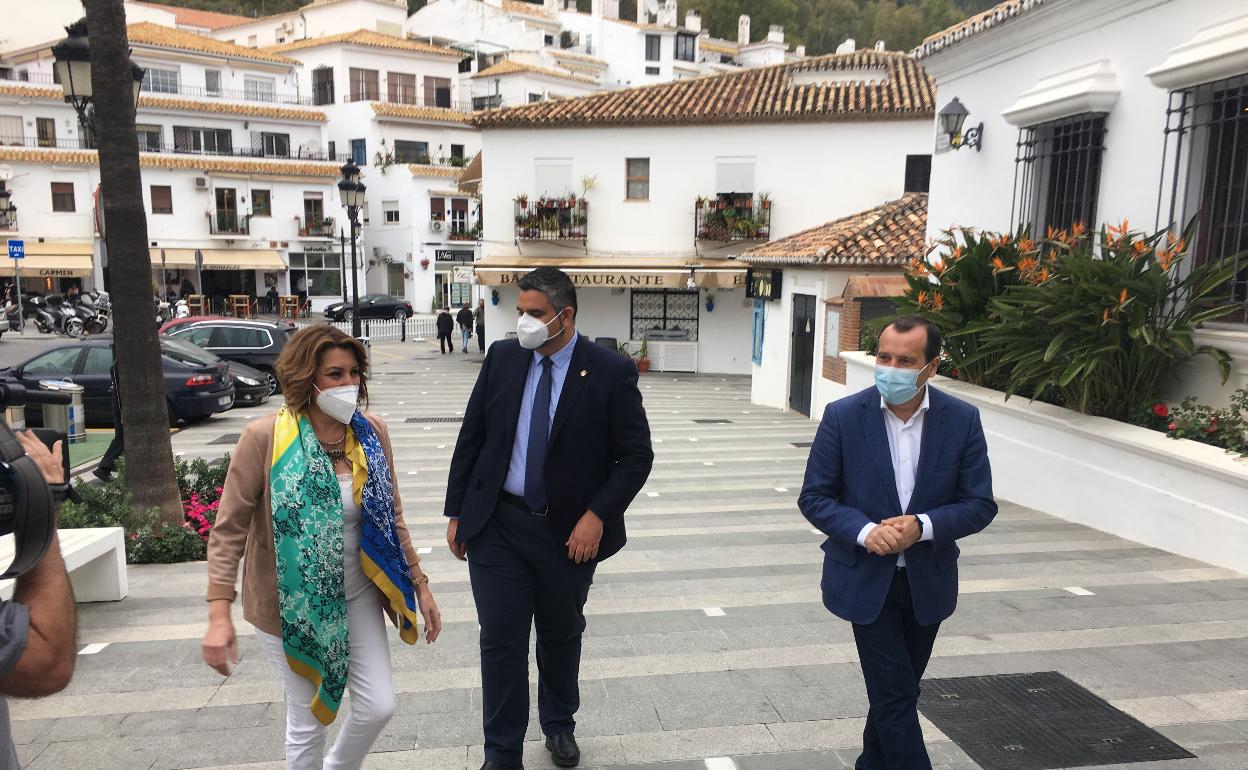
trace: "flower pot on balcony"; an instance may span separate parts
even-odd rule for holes
[[[639,373],[647,373],[650,369],[650,362],[648,358],[638,358],[636,362]]]

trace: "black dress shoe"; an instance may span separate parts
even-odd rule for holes
[[[580,757],[579,748],[572,733],[548,736],[545,742],[545,747],[552,753],[552,760],[556,766],[563,768],[570,768],[578,766]]]
[[[486,760],[481,767],[480,770],[523,770],[523,765],[510,765],[492,760]]]

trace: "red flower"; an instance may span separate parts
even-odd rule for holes
[[[1168,406],[1164,403],[1158,402],[1153,406],[1152,411],[1154,415],[1159,418],[1166,418],[1169,414]]]
[[[1169,431],[1173,431],[1177,430],[1178,425],[1174,422],[1170,422],[1167,426],[1167,430]]]

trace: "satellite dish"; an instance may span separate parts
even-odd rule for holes
[[[660,4],[659,0],[644,0],[645,8],[649,14],[657,16],[660,10]]]

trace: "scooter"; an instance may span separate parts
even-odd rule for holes
[[[58,318],[52,311],[46,298],[41,296],[30,296],[24,303],[26,313],[25,317],[33,323],[38,331],[45,334],[49,334],[59,330]]]
[[[47,308],[47,313],[53,318],[47,333],[54,331],[81,338],[85,333],[85,324],[76,311],[72,303],[60,294],[51,294],[44,298]],[[41,333],[44,328],[40,328]]]
[[[100,334],[107,330],[110,316],[110,301],[107,292],[92,291],[78,296],[73,308],[82,321],[88,334]]]

